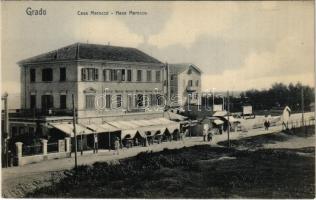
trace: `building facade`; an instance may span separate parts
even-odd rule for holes
[[[166,92],[166,88],[163,83],[166,78],[165,65],[159,61],[136,49],[103,45],[83,44],[78,43],[60,49],[19,62],[21,73],[21,95],[22,109],[40,110],[48,115],[53,115],[59,112],[70,110],[72,109],[72,96],[74,96],[75,105],[79,119],[87,117],[107,116],[137,112],[152,112],[157,111],[156,106],[162,106],[163,102],[161,101]]]
[[[57,123],[72,123],[73,117],[73,102],[76,109],[77,126],[95,124],[102,125],[117,121],[151,120],[166,117],[164,109],[169,97],[172,101],[175,95],[180,105],[191,104],[197,104],[201,88],[201,71],[195,66],[191,64],[182,64],[168,65],[134,48],[119,47],[104,45],[76,43],[56,50],[23,60],[19,62],[21,77],[21,108],[19,112],[11,115],[10,120],[10,131],[12,136],[28,133],[30,137],[49,133],[52,127],[59,129]],[[68,135],[72,135],[72,129],[68,129]],[[64,127],[59,127],[64,132]]]
[[[169,92],[171,101],[173,106],[184,106],[190,104],[196,105],[201,104],[201,75],[202,71],[196,66],[192,64],[169,64],[168,67],[169,87]]]

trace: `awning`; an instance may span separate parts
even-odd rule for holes
[[[232,123],[236,123],[234,122],[239,123],[240,123],[240,121],[232,116],[229,116],[229,122]],[[227,116],[223,117],[227,120],[228,120],[228,117]]]
[[[214,113],[213,116],[218,116],[222,117],[227,115],[227,111],[218,111]]]
[[[72,137],[74,137],[74,133],[73,132],[74,128],[72,123],[64,123],[54,124],[50,123],[51,126],[67,134]],[[76,135],[84,135],[93,134],[93,131],[90,130],[80,124],[76,124]]]
[[[88,125],[83,125],[85,126],[89,129],[93,131],[94,132],[99,133],[112,132],[120,130],[108,124],[90,124]]]
[[[98,125],[107,131],[105,132],[113,132],[121,130],[121,129],[106,123]]]
[[[164,133],[166,129],[167,128],[169,132],[173,133],[176,129],[179,129],[180,125],[180,123],[174,122],[169,120],[165,118],[154,118],[156,119],[140,120],[120,121],[114,121],[106,122],[110,125],[120,129],[121,130],[121,138],[129,137],[134,138],[137,132],[143,137],[152,136],[156,134],[158,132],[160,132],[160,134]]]
[[[166,127],[162,125],[153,125],[155,126],[150,126],[142,127],[138,128],[138,130],[141,135],[145,135],[150,136],[159,135],[163,134],[166,129]]]
[[[213,122],[217,125],[220,125],[224,123],[224,121],[217,119],[216,118]]]
[[[167,128],[170,133],[172,133],[176,130],[178,129],[179,130],[180,129],[179,124],[170,124],[166,125]]]
[[[122,130],[121,133],[121,139],[128,138],[134,138],[137,132],[137,130],[133,130],[129,129],[127,130]]]
[[[183,121],[187,119],[189,117],[184,116],[171,112],[167,111],[169,112],[167,112],[170,120]]]

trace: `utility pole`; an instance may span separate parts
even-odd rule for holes
[[[214,93],[214,88],[212,88],[212,93],[213,103],[212,101],[213,105],[212,103],[212,110],[214,114],[214,98],[215,100]]]
[[[5,159],[5,167],[8,167],[8,159],[9,161],[8,154],[8,143],[10,135],[9,134],[9,123],[8,106],[8,93],[5,92],[1,99],[4,101],[4,132],[5,134],[1,135],[5,137],[4,139],[4,143]]]
[[[227,137],[228,143],[228,147],[229,149],[231,145],[230,144],[230,124],[229,119],[230,111],[229,96],[229,91],[227,91],[227,106],[226,104],[227,108],[227,117],[228,121],[227,132],[228,139]]]
[[[76,126],[76,111],[75,107],[74,94],[72,94],[72,98],[73,110],[73,128],[75,143],[75,168],[77,172],[77,141]]]
[[[302,85],[301,92],[301,102],[302,116],[302,126],[304,126],[304,94],[303,87]]]

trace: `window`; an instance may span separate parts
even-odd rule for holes
[[[21,135],[25,133],[25,131],[24,127],[19,127],[19,134],[21,134]]]
[[[193,85],[193,81],[191,80],[188,81],[188,86],[192,87]]]
[[[133,106],[133,99],[132,101],[133,97],[132,95],[128,95],[128,102],[127,106],[128,104],[128,109],[131,109]]]
[[[197,88],[199,85],[199,80],[196,80],[195,85]]]
[[[93,81],[98,80],[98,69],[94,68],[82,68],[82,72],[81,70],[82,76],[82,81]]]
[[[53,70],[50,68],[45,68],[47,69],[42,69],[42,81],[52,81],[53,79]]]
[[[149,106],[149,99],[148,95],[144,95],[144,106],[147,107]]]
[[[163,96],[159,94],[158,93],[156,97],[157,99],[157,105],[160,105],[158,106],[162,105],[163,100]]]
[[[66,103],[67,101],[66,102],[67,98],[66,97],[68,96],[65,95],[60,95],[60,109],[66,109],[67,107]]]
[[[53,108],[54,105],[53,100],[53,96],[51,95],[42,95],[41,100],[42,100],[41,104],[42,102],[42,109],[47,110],[51,108]]]
[[[161,72],[160,71],[156,71],[156,82],[160,82],[161,80],[161,73],[160,75]]]
[[[143,94],[139,94],[136,96],[137,98],[135,102],[136,104],[136,107],[142,107],[143,105]]]
[[[150,101],[152,106],[156,105],[157,103],[157,101],[156,94],[150,94]]]
[[[67,68],[64,67],[60,68],[60,81],[66,81],[66,69]]]
[[[34,135],[35,131],[35,128],[33,127],[29,127],[29,133],[30,135]]]
[[[122,69],[121,72],[121,80],[124,81],[125,81],[125,69]]]
[[[85,97],[86,107],[85,105],[86,109],[94,109],[95,107],[95,95],[86,95]]]
[[[118,79],[117,70],[111,70],[111,75],[110,80],[113,81],[117,81]]]
[[[137,80],[138,82],[142,81],[142,70],[137,70]]]
[[[30,109],[35,109],[36,107],[36,95],[30,95]]]
[[[111,108],[111,95],[107,94],[106,97],[106,108]]]
[[[13,137],[17,136],[18,135],[18,131],[17,133],[18,130],[17,127],[13,126],[11,130],[12,136]]]
[[[127,70],[127,81],[131,82],[132,80],[132,70]]]
[[[122,95],[118,95],[115,97],[117,97],[116,101],[117,100],[116,104],[118,109],[119,108],[122,107]]]
[[[170,79],[171,81],[175,80],[176,75],[174,74],[172,75],[171,75]]]
[[[36,80],[36,70],[34,69],[30,69],[30,82],[35,82]]]
[[[147,72],[147,82],[151,82],[152,80],[152,73],[149,69]]]
[[[106,81],[111,81],[111,70],[109,69],[104,69],[103,72],[103,80]]]

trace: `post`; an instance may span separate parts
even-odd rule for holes
[[[227,140],[228,138],[228,148],[230,148],[230,125],[229,118],[230,112],[229,97],[229,91],[227,91],[227,106],[226,104],[227,108],[227,112],[228,124],[227,129],[228,127],[227,135],[228,133],[227,137],[228,136]]]
[[[212,110],[214,114],[214,97],[215,99],[214,94],[214,88],[212,88],[212,93],[213,103],[212,101],[213,105],[212,103]]]
[[[108,134],[109,138],[108,136],[109,146],[109,151],[111,151],[111,143],[110,136],[110,132],[108,132],[109,136]]]
[[[83,155],[83,133],[80,134],[81,141],[80,145],[81,155]]]
[[[3,96],[2,95],[2,99],[4,102],[4,134],[2,135],[6,136],[4,138],[4,144],[5,160],[5,167],[8,167],[8,159],[9,161],[8,154],[8,141],[10,137],[9,130],[9,122],[8,105],[8,93],[5,92]]]
[[[47,140],[45,139],[43,139],[41,140],[42,144],[42,152],[44,156],[47,156]]]
[[[75,168],[77,171],[77,141],[76,126],[76,112],[75,107],[74,94],[72,94],[72,98],[73,110],[73,130],[74,134],[75,146]]]
[[[67,153],[71,152],[71,148],[70,144],[71,138],[70,137],[66,137],[65,139],[66,151]]]
[[[15,143],[16,149],[17,158],[18,162],[18,166],[21,166],[22,164],[22,147],[23,143],[21,142],[17,142]]]
[[[302,124],[304,127],[304,94],[303,87],[302,85],[301,92],[301,102],[302,116]]]

